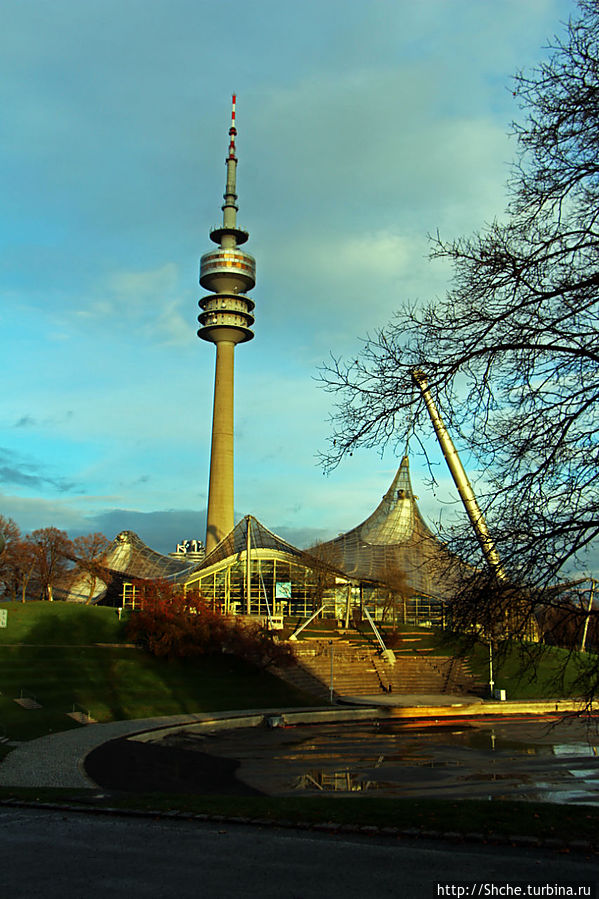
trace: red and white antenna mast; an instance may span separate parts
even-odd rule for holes
[[[231,126],[229,130],[229,134],[230,138],[228,159],[236,159],[235,150],[235,138],[237,133],[236,126],[236,95],[232,94],[232,101]]]

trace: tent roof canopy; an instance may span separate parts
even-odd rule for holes
[[[250,552],[258,549],[262,557],[265,551],[269,551],[289,557],[296,562],[310,568],[329,569],[333,574],[342,575],[344,574],[318,553],[318,548],[313,552],[301,550],[286,541],[271,531],[253,516],[248,515],[239,521],[232,531],[214,548],[194,570],[194,573],[221,563],[230,558],[246,554],[249,545]]]
[[[317,552],[349,576],[363,580],[371,580],[384,584],[399,592],[420,593],[442,597],[447,592],[444,586],[456,571],[456,564],[461,564],[427,526],[419,511],[410,480],[408,457],[404,456],[389,488],[373,513],[360,524],[334,539],[311,549],[310,552]]]

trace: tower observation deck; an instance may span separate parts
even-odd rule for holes
[[[199,338],[216,344],[216,363],[206,541],[206,552],[210,552],[234,527],[234,470],[233,466],[234,438],[234,351],[236,344],[251,340],[254,335],[252,330],[254,301],[245,294],[255,286],[255,258],[238,247],[248,240],[248,232],[238,227],[236,218],[238,209],[236,187],[236,98],[233,94],[229,147],[226,162],[226,183],[224,196],[222,225],[213,228],[209,236],[219,247],[201,256],[199,285],[212,292],[198,300],[202,311],[198,317],[201,326],[198,332]]]

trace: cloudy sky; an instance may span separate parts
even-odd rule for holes
[[[325,447],[332,399],[315,382],[319,366],[330,355],[355,355],[365,334],[388,321],[401,300],[430,299],[444,290],[450,273],[441,263],[428,261],[427,235],[438,230],[447,238],[475,231],[505,208],[505,179],[515,151],[508,124],[520,114],[509,83],[514,71],[537,63],[548,40],[576,8],[564,0],[256,0],[5,0],[0,11],[0,89],[2,100],[0,155],[0,304],[3,374],[0,410],[0,511],[26,530],[53,524],[75,534],[101,529],[110,537],[129,527],[156,549],[169,552],[182,537],[204,537],[215,347],[197,339],[198,259],[212,246],[207,233],[221,217],[231,93],[237,92],[239,223],[251,233],[247,248],[257,259],[255,340],[236,350],[236,515],[252,513],[271,529],[301,545],[355,526],[375,507],[399,464],[392,454],[359,453],[325,478],[315,457]],[[436,491],[426,485],[424,462],[416,452],[411,462],[414,485],[429,521],[453,505],[447,475],[439,463]]]

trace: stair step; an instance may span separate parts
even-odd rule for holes
[[[336,694],[373,694],[391,688],[395,693],[452,692],[475,692],[479,686],[468,667],[462,660],[444,655],[437,655],[434,647],[418,645],[430,635],[411,630],[395,631],[406,645],[394,649],[398,664],[392,665],[382,658],[372,635],[345,630],[341,632],[321,630],[302,635],[292,646],[298,663],[295,681],[299,685],[301,678],[300,671],[306,679],[305,688],[322,694],[330,692],[331,659],[333,664],[333,684]]]

